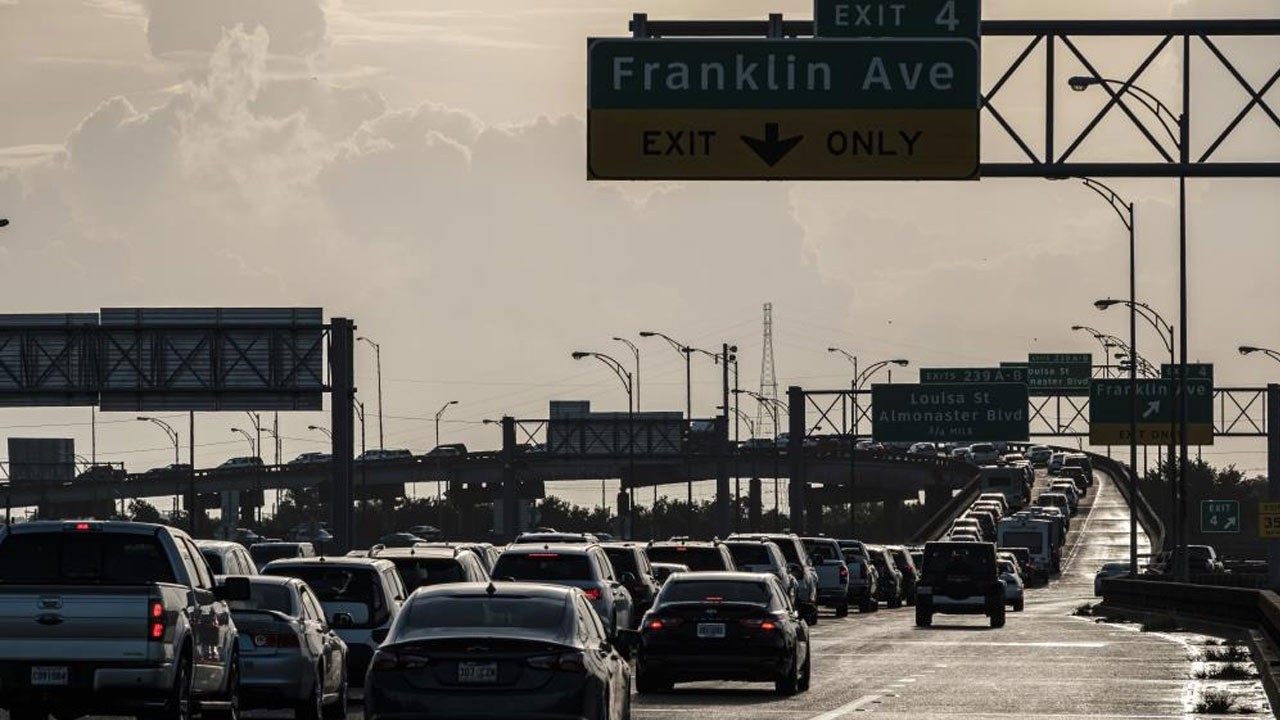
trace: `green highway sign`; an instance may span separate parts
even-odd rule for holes
[[[979,109],[979,44],[971,40],[902,40],[674,39],[596,38],[588,40],[588,109],[970,109]]]
[[[924,384],[955,383],[1016,383],[1027,384],[1027,373],[1025,368],[1001,368],[953,368],[945,369],[921,368],[920,373],[920,382]]]
[[[1188,379],[1206,380],[1212,383],[1214,377],[1213,364],[1209,363],[1188,363]],[[1179,375],[1180,365],[1165,363],[1161,365],[1161,378],[1167,379],[1172,378],[1177,378]]]
[[[816,37],[962,37],[977,38],[980,31],[981,12],[979,0],[916,0],[895,2],[882,0],[814,0],[815,33]]]
[[[1088,396],[1092,374],[1092,354],[1055,354],[1033,353],[1028,355],[1028,384],[1032,395],[1057,394],[1080,396]]]
[[[977,179],[979,171],[980,48],[976,38],[941,37],[932,39],[887,38],[777,39],[596,38],[588,40],[588,178],[595,180],[922,180]]]
[[[1124,445],[1129,443],[1130,420],[1132,409],[1129,379],[1101,379],[1092,381],[1090,392],[1090,443],[1096,445]],[[1165,445],[1177,440],[1180,433],[1174,423],[1174,395],[1177,384],[1166,379],[1140,379],[1137,384],[1138,410],[1137,440],[1139,445]],[[1213,384],[1200,380],[1187,380],[1189,443],[1193,445],[1214,445]]]
[[[884,442],[1008,440],[1021,441],[1029,440],[1028,386],[1016,383],[958,384],[881,384],[872,386],[873,439]]]
[[[1240,532],[1240,505],[1238,500],[1201,500],[1200,531],[1207,534],[1232,534]]]

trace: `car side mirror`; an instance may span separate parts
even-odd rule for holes
[[[225,601],[248,601],[251,596],[251,585],[248,577],[240,576],[231,576],[225,578],[222,584],[214,587],[214,594],[217,599]]]
[[[378,644],[382,644],[386,639],[389,633],[389,628],[380,628],[372,631],[371,634],[371,639]]]
[[[802,571],[801,565],[794,563],[789,563],[787,566],[789,572],[793,575],[800,575]]]
[[[354,625],[354,620],[351,614],[343,612],[335,613],[332,619],[332,625],[336,628],[348,628]]]
[[[638,578],[634,573],[628,572],[622,572],[619,577],[619,581],[624,584],[633,584],[637,582]]]

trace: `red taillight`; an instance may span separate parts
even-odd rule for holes
[[[646,629],[657,631],[665,629],[673,629],[679,627],[683,624],[683,620],[679,618],[655,618],[646,624]]]
[[[399,652],[388,650],[378,650],[374,655],[370,666],[372,671],[379,672],[420,669],[427,667],[431,661],[429,657],[409,652]]]
[[[549,559],[558,558],[560,554],[554,553],[530,553],[527,557],[538,559]]]
[[[163,638],[165,633],[164,612],[164,606],[162,602],[154,600],[149,603],[148,615],[149,629],[149,638],[152,640],[159,640]]]
[[[839,566],[839,578],[849,578],[849,571],[847,566]]]
[[[705,601],[710,602],[723,602],[724,598],[719,596],[709,596],[705,598]]]
[[[598,588],[588,588],[583,590],[584,593],[589,601],[598,601],[602,596],[602,591]]]
[[[74,526],[76,531],[88,531],[92,528],[90,524],[85,522],[78,523]]]
[[[555,655],[534,656],[527,659],[527,664],[536,669],[579,673],[584,672],[585,666],[582,652],[569,652]]]
[[[777,625],[774,621],[765,619],[744,619],[740,621],[740,625],[746,628],[757,629],[764,631],[772,631],[777,629]]]

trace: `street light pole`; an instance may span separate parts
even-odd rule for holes
[[[375,342],[367,337],[362,336],[357,338],[357,341],[363,341],[372,346],[375,351],[377,382],[378,412],[379,440],[379,449],[385,449],[383,418],[382,376],[380,354],[380,344]]]
[[[1130,474],[1129,483],[1130,505],[1129,531],[1130,549],[1130,575],[1137,576],[1137,519],[1136,508],[1138,491],[1136,482],[1137,454],[1137,424],[1139,408],[1137,375],[1138,369],[1137,326],[1138,306],[1136,288],[1136,223],[1133,203],[1125,201],[1117,192],[1105,184],[1091,178],[1083,178],[1082,183],[1106,201],[1115,212],[1128,232],[1129,248],[1129,338],[1127,351],[1129,355],[1130,427]],[[1106,363],[1110,363],[1109,350]]]
[[[170,425],[163,420],[158,418],[145,416],[138,416],[136,420],[154,424],[161,428],[166,434],[174,446],[174,464],[180,464],[180,440],[178,432]]]
[[[1177,581],[1187,582],[1189,571],[1187,552],[1187,468],[1189,456],[1187,377],[1188,337],[1188,288],[1186,174],[1184,169],[1178,175],[1179,209],[1179,323],[1177,392],[1174,397],[1179,453],[1178,483],[1180,487],[1175,511],[1179,530],[1175,535]],[[1115,98],[1121,93],[1129,93],[1154,115],[1177,149],[1180,168],[1186,168],[1189,162],[1189,132],[1190,82],[1183,82],[1182,113],[1175,113],[1151,92],[1132,83],[1101,77],[1096,74],[1089,76],[1077,76],[1069,79],[1068,84],[1073,90],[1082,91],[1094,86],[1108,86],[1108,90]],[[1183,37],[1182,68],[1184,79],[1189,78],[1191,70],[1190,35]],[[1119,85],[1119,92],[1111,92],[1110,86]],[[1166,117],[1172,122],[1172,129]]]
[[[628,401],[628,476],[626,484],[628,493],[628,515],[625,539],[629,539],[634,532],[635,478],[634,450],[635,442],[634,413],[634,382],[632,374],[616,359],[604,353],[585,351],[575,351],[571,356],[576,360],[581,360],[589,357],[597,359],[611,369],[621,382],[627,395]]]
[[[229,429],[231,432],[241,434],[249,445],[251,452],[251,456],[257,457],[257,450],[253,435],[242,429],[233,427]]]
[[[850,537],[856,537],[856,497],[855,493],[856,481],[856,463],[858,424],[860,409],[859,400],[861,392],[866,382],[880,370],[893,365],[904,367],[910,364],[906,359],[892,359],[879,361],[860,371],[858,357],[840,347],[829,347],[827,352],[839,354],[852,364],[854,371],[851,387],[853,420],[850,425],[850,472],[848,496],[849,510],[849,527]]]
[[[438,448],[440,444],[440,427],[441,419],[444,415],[449,407],[458,404],[457,400],[452,400],[445,403],[435,414],[435,444]]]
[[[635,411],[640,413],[640,370],[641,364],[640,355],[640,351],[636,344],[626,338],[615,336],[612,340],[625,344],[631,351],[634,357],[635,365],[634,376],[634,397]]]

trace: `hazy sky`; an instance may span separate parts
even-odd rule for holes
[[[431,0],[0,0],[0,213],[14,223],[0,232],[0,295],[6,312],[65,312],[125,305],[313,305],[357,321],[360,331],[383,343],[388,446],[430,449],[435,409],[454,398],[443,440],[494,447],[499,435],[483,418],[544,416],[549,398],[590,399],[601,409],[626,408],[620,386],[602,365],[573,362],[572,349],[628,352],[609,337],[651,328],[708,348],[728,340],[741,347],[743,387],[758,385],[762,302],[774,302],[778,386],[831,387],[847,383],[847,365],[824,350],[835,343],[870,360],[902,355],[924,366],[991,365],[1035,352],[1091,352],[1097,343],[1068,329],[1079,322],[1124,335],[1123,311],[1097,312],[1093,299],[1127,294],[1124,232],[1109,208],[1077,184],[1018,179],[960,183],[589,184],[584,178],[585,38],[624,34],[633,10],[658,18],[809,17],[804,1]],[[1192,357],[1217,363],[1220,384],[1257,385],[1276,378],[1280,367],[1233,352],[1241,342],[1279,346],[1280,182],[1193,181],[1190,194]],[[1176,185],[1170,181],[1116,180],[1114,185],[1138,203],[1141,296],[1176,318]],[[1277,0],[989,2],[986,18],[1073,17],[1280,16]],[[1248,98],[1206,52],[1198,50],[1195,142],[1202,149]],[[102,417],[98,459],[125,460],[136,470],[170,461],[164,436],[126,415]],[[683,404],[683,361],[663,343],[643,341],[642,409],[680,409]],[[66,436],[88,453],[88,409],[0,411],[0,436]],[[1035,61],[1000,94],[1001,110],[1036,137],[1044,67]],[[203,466],[247,449],[228,429],[244,417],[207,415],[198,419],[198,462]],[[1223,158],[1280,158],[1280,132],[1256,109]],[[1140,136],[1118,116],[1102,125],[1081,158],[1144,158]],[[1280,43],[1219,41],[1257,87],[1280,65]],[[1081,40],[1106,75],[1126,74],[1151,42]],[[317,449],[319,437],[304,428],[328,418],[302,414],[281,419],[286,456]],[[711,415],[719,376],[708,360],[695,367],[695,414]],[[1168,51],[1144,78],[1144,85],[1174,100],[1178,55]],[[1101,100],[1063,92],[1065,132],[1084,123]],[[1018,47],[990,38],[983,48],[988,86]],[[1012,159],[1013,147],[988,120],[984,125],[984,158]],[[373,354],[361,346],[360,393],[374,410]],[[1260,440],[1228,457],[1247,468],[1263,468]],[[1142,334],[1142,353],[1159,363],[1156,338]],[[1061,82],[1081,69],[1061,53]],[[1267,96],[1280,109],[1280,88]]]

